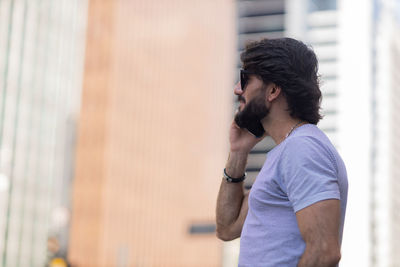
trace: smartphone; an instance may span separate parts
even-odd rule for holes
[[[245,128],[246,129],[257,138],[261,137],[264,135],[265,131],[260,121],[254,121],[256,120],[248,121],[245,123],[244,124],[242,119],[241,121],[238,117],[235,117],[235,121],[237,125],[241,128]]]

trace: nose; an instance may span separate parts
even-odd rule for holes
[[[239,83],[238,81],[234,88],[234,94],[237,95],[242,95],[243,93],[243,91],[240,84],[240,80]]]

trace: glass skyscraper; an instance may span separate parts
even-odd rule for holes
[[[0,2],[0,252],[0,267],[44,266],[49,258],[48,240],[56,240],[59,255],[65,254],[70,209],[69,204],[69,196],[73,171],[74,139],[81,88],[85,35],[86,1],[78,0],[6,0]]]

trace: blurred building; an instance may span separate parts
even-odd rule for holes
[[[43,1],[37,0],[0,0],[0,189],[0,267],[45,266],[52,254],[64,257],[67,249],[70,186],[73,173],[73,167],[75,119],[79,105],[85,36],[86,1],[78,0]]]
[[[67,255],[75,266],[236,266],[240,240],[224,243],[215,238],[215,203],[228,150],[228,128],[234,112],[233,87],[239,76],[240,61],[238,56],[247,41],[287,36],[299,39],[313,46],[320,62],[323,118],[319,126],[331,139],[346,162],[349,178],[349,196],[342,251],[341,266],[400,266],[400,244],[399,151],[399,130],[400,81],[398,76],[400,51],[399,4],[394,0],[282,0],[194,1],[172,0],[168,1],[40,0],[0,0],[0,263],[2,267],[43,266],[54,256],[53,262],[61,262]],[[275,144],[268,137],[252,150],[248,163],[246,187],[250,188],[265,159],[265,155]],[[71,229],[69,232],[71,195],[73,197]],[[75,131],[79,133],[75,160]]]
[[[78,138],[69,259],[76,266],[220,266],[222,243],[215,236],[215,211],[216,199],[228,150],[228,131],[233,112],[231,103],[234,81],[235,28],[234,5],[233,1],[115,1],[93,0],[89,2],[85,70]]]
[[[399,141],[400,131],[399,127],[400,93],[400,80],[399,76],[400,70],[400,2],[391,0],[375,1],[374,24],[374,65],[375,71],[374,80],[373,109],[374,113],[373,128],[373,177],[372,181],[374,190],[372,191],[373,197],[371,230],[372,230],[371,266],[400,266],[400,196],[400,184],[399,180],[400,170],[400,150]]]

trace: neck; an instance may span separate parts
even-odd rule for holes
[[[272,138],[277,145],[281,143],[294,129],[306,123],[298,119],[290,117],[288,114],[285,116],[279,116],[281,117],[275,116],[276,117],[270,116],[266,116],[269,118],[265,118],[262,122],[262,124],[265,130]]]

